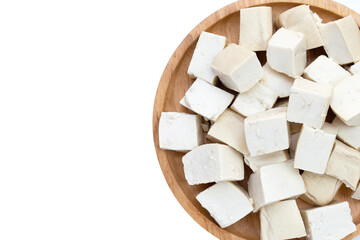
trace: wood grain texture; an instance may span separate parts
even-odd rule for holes
[[[360,15],[348,8],[342,5],[329,0],[242,0],[229,5],[217,11],[204,20],[189,33],[174,53],[167,65],[160,81],[156,95],[153,113],[153,130],[154,142],[160,166],[167,182],[173,193],[181,205],[192,217],[197,222],[204,228],[219,239],[226,240],[252,240],[259,239],[260,229],[260,225],[258,214],[253,213],[249,215],[235,224],[225,229],[221,229],[211,217],[207,211],[201,207],[195,198],[197,194],[211,185],[210,184],[195,186],[189,186],[185,180],[181,158],[185,154],[171,151],[164,151],[159,148],[158,125],[161,112],[171,111],[182,112],[191,112],[178,103],[194,80],[187,75],[187,69],[193,53],[198,37],[202,31],[206,31],[226,36],[229,42],[238,43],[239,35],[239,10],[243,8],[262,5],[272,6],[273,10],[273,18],[275,22],[279,13],[300,4],[307,4],[326,22],[350,15],[354,16],[360,26]],[[350,204],[354,221],[358,226],[357,232],[344,239],[349,240],[360,234],[360,201],[353,200],[350,196],[352,192],[343,186],[334,201],[337,202],[347,200]],[[308,51],[308,60],[311,61],[324,52],[323,47]],[[238,183],[247,189],[247,182],[248,178],[251,173],[250,169],[246,167],[246,179]],[[301,200],[297,200],[298,204],[302,210],[313,207]],[[266,60],[265,52],[259,52],[258,57],[264,65]]]

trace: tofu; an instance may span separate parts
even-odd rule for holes
[[[284,162],[290,159],[290,157],[289,153],[285,150],[284,151],[280,151],[255,157],[251,157],[250,155],[245,155],[244,158],[245,163],[250,167],[253,172],[255,172],[261,167],[272,164]]]
[[[355,75],[342,81],[335,87],[333,91],[333,95],[331,101],[331,107],[334,112],[343,122],[349,126],[360,126],[360,75]]]
[[[322,21],[319,16],[312,12],[308,5],[301,5],[290,9],[284,12],[279,15],[279,25],[289,30],[297,32],[301,32],[306,38],[307,49],[312,49],[320,47],[324,45],[322,38],[318,29],[317,24]]]
[[[359,152],[352,148],[337,140],[333,151],[331,155],[325,172],[327,175],[335,177],[341,181],[349,188],[355,191],[358,185],[360,177],[360,152]]]
[[[348,69],[350,72],[350,73],[354,75],[360,72],[360,62],[357,62]]]
[[[258,171],[250,175],[250,178],[248,182],[248,188],[250,197],[254,200],[254,211],[258,211],[260,208],[279,201],[299,196],[306,192],[305,186],[302,178],[298,170],[293,167],[293,162],[294,161],[290,160],[285,162],[273,164],[261,167]]]
[[[237,185],[233,183],[227,182],[219,182],[199,194],[196,198],[200,203],[210,214],[214,218],[221,228],[225,228],[235,223],[253,211],[253,207],[251,201],[248,196],[244,189]]]
[[[183,156],[182,160],[184,167],[185,178],[190,185],[195,185],[214,182],[225,181],[240,181],[244,179],[244,168],[243,155],[239,152],[228,146],[223,144],[216,144],[204,144],[194,149]]]
[[[226,37],[206,32],[202,32],[200,36],[193,54],[188,70],[188,74],[193,78],[200,78],[214,85],[217,77],[211,68],[211,65],[214,59],[220,51],[224,49],[227,41]]]
[[[241,46],[234,44],[230,44],[216,56],[212,64],[212,69],[218,76],[223,84],[228,88],[241,93],[247,91],[263,78],[263,70],[260,62],[255,53]]]
[[[331,134],[337,136],[339,128],[336,125],[325,122],[323,127],[322,130],[326,133]]]
[[[271,37],[273,33],[272,8],[270,7],[266,7],[260,6],[262,7],[256,7],[240,9],[240,39],[239,44],[244,47],[250,50],[255,51],[265,51],[267,48],[268,42]]]
[[[235,100],[231,106],[231,109],[246,117],[255,114],[260,113],[272,108],[275,103],[277,99],[277,95],[271,90],[260,83],[257,83],[254,87],[247,91],[243,93],[238,94]]]
[[[259,114],[252,115],[246,118],[244,122],[245,136],[247,145],[251,156],[253,157],[278,151],[288,149],[289,147],[289,128],[288,123],[286,119],[286,108],[275,108]]]
[[[300,197],[300,198],[309,203],[313,205],[323,206],[329,204],[333,200],[341,186],[342,182],[335,178],[324,174],[322,175],[309,172],[305,171],[302,175],[305,185],[306,189],[306,193]]]
[[[319,24],[319,29],[323,39],[324,43],[324,47],[327,54],[332,59],[336,62],[341,65],[359,61],[360,59],[360,31],[358,26],[353,16],[350,15],[346,17],[332,22],[324,24]]]
[[[216,121],[219,116],[224,112],[231,103],[235,96],[221,89],[216,87],[201,79],[197,79],[188,90],[183,98],[180,102],[180,104],[187,108],[204,117],[212,121]]]
[[[295,157],[295,153],[298,141],[300,134],[300,132],[296,133],[295,133],[291,135],[290,140],[290,145],[289,149],[290,155],[292,159]]]
[[[209,131],[207,137],[211,140],[219,141],[228,145],[245,155],[249,153],[246,142],[244,128],[244,117],[229,109],[227,109],[217,120],[212,126]]]
[[[346,143],[347,144],[357,150],[360,150],[360,125],[352,127],[347,125],[340,120],[339,118],[335,118],[332,123],[334,125],[338,127],[338,132],[337,134],[339,139]]]
[[[318,83],[326,85],[329,85],[333,87],[338,83],[346,78],[351,76],[352,75],[333,60],[323,55],[321,55],[307,67],[304,71],[304,77],[308,79],[312,80]]]
[[[303,170],[311,172],[320,174],[324,174],[336,139],[336,134],[332,134],[324,131],[324,130],[315,129],[304,125],[300,134],[297,145],[294,160],[294,167]]]
[[[281,28],[273,35],[268,44],[267,55],[267,60],[271,68],[277,71],[285,74],[295,78],[301,76],[306,66],[306,40],[305,36],[301,33],[288,30]]]
[[[200,116],[191,114],[174,112],[162,112],[159,122],[159,145],[161,149],[167,150],[171,150],[183,152],[189,151],[199,146],[203,143],[203,133],[201,129],[201,120],[202,120]]]
[[[302,211],[302,215],[305,223],[309,240],[337,240],[342,239],[348,235],[356,230],[356,226],[353,222],[350,208],[348,202],[343,202],[335,204]]]
[[[285,201],[279,202],[261,208],[260,214],[261,232],[261,240],[282,240],[289,239],[298,238],[306,236],[306,232],[304,224],[298,207],[295,200],[289,200]]]
[[[291,89],[287,114],[288,121],[292,122],[305,124],[309,126],[314,128],[321,129],[324,125],[328,110],[332,94],[332,87],[323,85],[303,79],[296,79]]]
[[[279,98],[282,98],[289,97],[290,93],[290,90],[294,82],[293,78],[281,73],[276,71],[272,69],[268,63],[266,63],[263,68],[264,72],[264,76],[261,82],[263,85],[275,93],[276,93]]]

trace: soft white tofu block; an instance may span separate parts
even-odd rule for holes
[[[289,239],[298,238],[306,236],[306,232],[304,224],[298,207],[295,200],[288,200],[275,203],[261,208],[260,214],[261,232],[261,240],[282,240]]]
[[[338,127],[338,138],[350,146],[357,150],[360,150],[360,125],[352,127],[347,125],[340,120],[339,118],[335,118],[332,123],[334,125]]]
[[[355,191],[358,185],[360,177],[360,152],[359,152],[352,148],[337,140],[335,143],[335,146],[328,162],[328,165],[325,172],[328,175],[335,177],[341,181],[349,188]]]
[[[287,114],[288,121],[292,122],[305,124],[309,126],[314,128],[321,129],[324,124],[327,114],[329,107],[332,91],[331,87],[310,81],[302,79],[296,79],[291,89]]]
[[[239,181],[244,179],[244,168],[243,155],[239,152],[228,146],[223,144],[216,144],[204,144],[194,149],[183,156],[182,160],[184,167],[185,177],[190,185],[194,185],[213,182],[226,181]]]
[[[219,116],[223,113],[233,100],[234,96],[227,92],[208,83],[201,79],[197,79],[188,90],[183,98],[180,102],[180,104],[187,108],[204,117],[213,121],[216,121]]]
[[[290,93],[290,90],[294,82],[294,79],[286,75],[276,71],[271,68],[267,62],[263,67],[264,71],[264,76],[261,82],[263,85],[271,90],[275,93],[276,93],[279,98],[282,98],[289,97]]]
[[[267,52],[267,60],[271,68],[277,71],[288,75],[292,77],[296,77],[301,76],[306,66],[306,40],[305,36],[301,33],[288,30],[281,28],[273,35],[269,42]]]
[[[290,144],[289,149],[290,155],[292,159],[295,157],[295,153],[299,137],[300,136],[300,132],[299,132],[292,134],[290,138]]]
[[[171,150],[184,152],[185,151],[189,151],[199,146],[203,143],[203,133],[201,129],[201,117],[198,115],[189,114],[185,113],[171,112],[162,112],[159,122],[159,144],[161,149],[167,150]]]
[[[255,172],[261,167],[272,164],[284,162],[290,159],[290,157],[289,153],[285,150],[281,151],[280,151],[268,154],[252,157],[249,155],[245,155],[244,158],[246,164],[250,167],[253,172]]]
[[[271,37],[273,33],[272,8],[270,7],[254,7],[252,8],[245,8],[240,10],[240,39],[239,44],[244,47],[250,50],[255,51],[263,51],[267,49],[268,42]]]
[[[353,221],[350,208],[348,202],[343,202],[335,204],[302,211],[302,215],[305,223],[309,240],[338,240],[342,239],[348,235],[356,230],[356,226]]]
[[[331,22],[324,24],[319,24],[319,29],[323,39],[324,43],[324,47],[326,52],[329,57],[339,64],[346,64],[359,61],[360,59],[360,31],[358,26],[353,16],[349,15],[347,17]]]
[[[300,169],[311,172],[321,174],[325,174],[326,167],[336,139],[336,134],[332,134],[328,133],[323,130],[315,129],[304,125],[300,134],[297,145],[295,153],[294,163],[294,167]]]
[[[224,112],[211,127],[208,133],[208,138],[211,140],[219,141],[224,143],[232,147],[238,151],[245,155],[249,153],[246,143],[244,128],[244,117],[233,111],[227,108]]]
[[[275,103],[277,99],[277,95],[271,90],[260,83],[257,83],[254,87],[247,91],[243,93],[238,94],[235,100],[231,106],[231,110],[232,109],[237,112],[246,117],[255,114],[265,111],[272,108]]]
[[[333,91],[333,95],[331,101],[331,108],[340,119],[345,123],[350,126],[359,126],[360,124],[360,74],[347,78],[336,85]]]
[[[311,11],[309,5],[301,5],[296,7],[295,7],[288,10],[279,15],[279,24],[280,26],[292,31],[299,32],[303,33],[305,35],[307,44],[307,49],[311,49],[323,46],[324,44],[321,36],[317,26],[317,23],[321,22],[321,19],[315,14]]]
[[[259,114],[252,115],[246,118],[244,122],[245,130],[245,135],[247,144],[250,154],[252,157],[274,152],[287,149],[289,148],[289,128],[288,123],[286,119],[286,108],[275,108]]]
[[[200,193],[196,198],[200,203],[210,214],[223,229],[235,223],[253,211],[253,207],[251,201],[248,196],[244,189],[237,185],[233,183],[227,182],[219,182]]]
[[[306,189],[306,193],[300,198],[309,203],[314,205],[323,206],[329,204],[333,200],[341,186],[342,182],[335,178],[324,174],[321,175],[305,171],[302,175],[305,185]]]
[[[360,62],[358,62],[356,63],[349,68],[348,70],[354,75],[360,72]]]
[[[214,72],[218,75],[222,83],[228,88],[241,93],[247,91],[255,85],[259,81],[263,78],[263,70],[260,62],[255,53],[241,46],[234,44],[230,44],[216,56],[212,64],[212,68]]]
[[[342,67],[332,60],[323,55],[321,55],[307,67],[304,71],[304,77],[308,79],[312,80],[318,83],[326,85],[329,85],[333,87],[338,83],[348,77],[352,75]]]
[[[214,85],[217,76],[216,75],[211,68],[211,64],[218,53],[223,50],[226,44],[226,37],[206,32],[202,32],[200,36],[195,49],[188,69],[188,73],[191,77],[196,78],[200,78]]]
[[[258,171],[250,175],[250,178],[248,182],[248,188],[250,197],[253,199],[255,205],[254,210],[256,211],[263,207],[272,203],[286,199],[295,197],[304,194],[306,191],[304,183],[298,169],[293,168],[293,162],[294,161],[290,160],[285,162],[273,164],[261,167]]]

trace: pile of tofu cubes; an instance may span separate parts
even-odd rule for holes
[[[260,210],[261,240],[278,240],[305,237],[315,240],[340,240],[356,230],[348,202],[333,202],[334,198],[342,185],[354,191],[352,198],[360,200],[360,113],[360,30],[352,15],[327,24],[305,4],[285,11],[275,20],[278,31],[273,31],[272,7],[257,7],[240,10],[240,44],[228,43],[226,37],[206,32],[200,34],[187,74],[196,79],[179,103],[194,113],[163,112],[160,119],[159,128],[160,149],[186,152],[182,159],[186,179],[189,185],[216,183],[195,197],[223,229],[252,213]],[[306,61],[309,50],[324,47],[326,55],[319,56],[312,62]],[[244,179],[244,162],[252,171],[247,184],[247,191],[237,184]],[[315,206],[310,209],[299,209],[296,202],[297,197]],[[267,63],[262,66],[255,51],[266,51]]]

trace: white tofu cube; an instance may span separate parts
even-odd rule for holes
[[[188,69],[188,73],[191,77],[196,78],[200,78],[212,84],[214,84],[217,78],[216,74],[215,74],[211,68],[211,65],[214,59],[221,50],[223,50],[227,42],[226,37],[206,32],[202,32],[200,36],[195,49]]]
[[[332,93],[332,88],[328,86],[302,79],[296,79],[291,89],[287,114],[288,121],[292,122],[305,124],[309,126],[314,128],[321,129],[324,124],[327,114],[329,107],[331,97]]]
[[[226,145],[214,143],[216,144],[204,144],[194,149],[183,156],[182,161],[184,165],[185,178],[186,178],[189,185],[193,185],[223,181],[239,181],[244,179],[244,167],[243,156],[241,153]]]
[[[306,232],[304,224],[298,207],[295,200],[289,200],[285,201],[279,202],[261,208],[260,214],[261,232],[261,240],[282,240],[289,239],[298,238],[306,236]]]
[[[267,52],[267,60],[271,68],[277,71],[288,75],[292,77],[297,77],[301,76],[306,66],[306,40],[305,36],[301,33],[288,30],[281,28],[273,35],[269,42]]]
[[[245,135],[248,148],[251,156],[257,156],[282,150],[289,149],[289,127],[286,118],[286,108],[275,108],[268,111],[247,117],[244,122],[245,130]]]
[[[276,71],[271,68],[267,62],[263,67],[264,71],[264,76],[262,81],[261,82],[263,85],[271,90],[275,93],[276,93],[279,98],[282,98],[289,97],[290,93],[290,90],[294,82],[294,79],[286,75]]]
[[[224,111],[224,112],[211,127],[208,133],[208,137],[210,140],[222,142],[232,147],[238,151],[245,155],[249,153],[246,143],[244,128],[244,117],[229,109]]]
[[[257,83],[254,87],[247,91],[243,93],[238,94],[235,100],[231,106],[231,110],[232,109],[237,112],[246,117],[255,114],[265,111],[272,108],[275,103],[277,99],[277,94],[260,83]]]
[[[328,175],[335,177],[341,181],[349,188],[355,191],[358,185],[360,177],[360,152],[359,152],[352,148],[339,141],[335,141],[335,146],[328,162],[328,165],[325,172]]]
[[[331,134],[336,136],[338,134],[338,130],[339,130],[337,126],[336,125],[325,122],[323,127],[322,130],[326,133]]]
[[[228,88],[241,93],[247,91],[254,86],[257,82],[263,78],[263,70],[260,62],[257,57],[255,53],[245,48],[235,44],[230,44],[216,56],[212,64],[212,68],[214,72],[218,75],[222,83]]]
[[[204,117],[213,121],[216,121],[218,117],[222,114],[231,103],[234,97],[235,96],[227,92],[208,83],[201,79],[197,79],[188,90],[183,98],[180,102],[180,104],[187,108]]]
[[[333,200],[341,186],[342,182],[335,178],[324,174],[321,175],[305,171],[302,175],[305,185],[307,192],[300,198],[309,203],[314,205],[323,206],[329,204]]]
[[[340,120],[339,118],[335,118],[332,123],[334,125],[338,127],[338,138],[342,140],[344,142],[352,147],[357,150],[360,150],[360,125],[352,127],[347,125]]]
[[[261,167],[272,164],[284,162],[290,159],[290,157],[289,153],[285,150],[284,151],[280,151],[272,153],[254,157],[252,157],[249,155],[245,155],[244,158],[246,164],[250,167],[253,172],[255,172]]]
[[[318,16],[311,11],[309,5],[301,5],[290,9],[284,12],[279,15],[279,24],[280,26],[292,31],[299,32],[303,33],[305,35],[307,44],[307,49],[311,49],[323,46],[324,44],[322,38],[318,29],[317,24],[322,21]]]
[[[268,42],[271,37],[273,33],[272,8],[268,7],[260,6],[262,7],[256,7],[240,9],[240,39],[239,44],[244,47],[250,50],[255,51],[265,51],[267,48]]]
[[[300,169],[311,172],[320,174],[324,174],[336,139],[336,134],[332,134],[328,133],[323,130],[315,129],[304,125],[300,134],[297,145],[295,154],[294,163],[294,167]]]
[[[324,24],[319,24],[319,29],[323,39],[324,43],[324,47],[326,52],[329,57],[339,64],[348,64],[354,62],[360,61],[360,31],[358,26],[353,16],[349,15],[347,17],[331,22]]]
[[[356,230],[356,226],[353,221],[350,208],[348,202],[343,202],[335,204],[302,211],[302,215],[305,223],[309,240],[338,240],[342,239],[348,235]]]
[[[333,87],[338,83],[346,78],[351,76],[351,74],[331,59],[330,59],[323,55],[321,55],[307,67],[304,71],[304,77],[314,81],[321,84],[328,85],[332,86]]]
[[[251,202],[247,194],[244,189],[237,185],[233,183],[227,182],[219,182],[199,194],[196,198],[200,203],[210,214],[223,229],[235,223],[253,211],[253,207]]]
[[[340,119],[349,126],[360,126],[360,74],[348,78],[344,80],[337,84],[333,91],[333,95],[331,101],[331,108]]]
[[[161,149],[168,150],[181,151],[179,152],[189,151],[199,146],[203,143],[203,133],[201,129],[201,120],[202,120],[200,116],[191,114],[174,112],[162,112],[159,122],[159,145]]]
[[[358,62],[356,63],[349,68],[348,70],[354,75],[360,72],[360,62]]]

